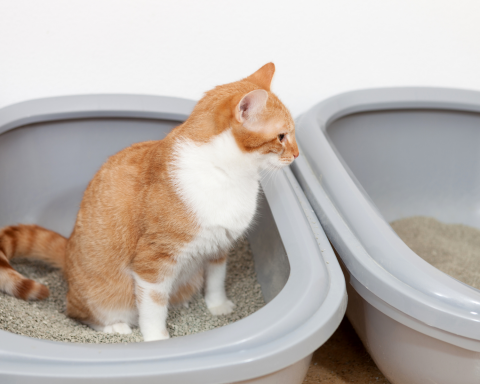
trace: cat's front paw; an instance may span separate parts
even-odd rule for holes
[[[222,304],[218,305],[214,305],[208,306],[209,311],[214,315],[216,316],[220,315],[224,315],[232,313],[235,307],[235,305],[232,301],[228,300],[227,300],[222,303]]]
[[[167,330],[162,330],[164,331],[155,332],[151,332],[143,334],[143,338],[145,342],[156,341],[161,340],[165,340],[170,338],[169,334]]]

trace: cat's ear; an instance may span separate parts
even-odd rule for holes
[[[258,89],[250,92],[244,96],[236,106],[235,115],[237,121],[241,123],[248,128],[253,123],[257,120],[257,117],[264,108],[266,104],[268,97],[268,93],[262,89]]]
[[[270,91],[271,82],[275,71],[275,65],[270,62],[265,65],[258,70],[254,73],[246,78],[245,80],[249,81],[255,84],[268,91]]]

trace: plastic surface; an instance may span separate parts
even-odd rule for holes
[[[263,187],[265,198],[261,198],[259,224],[249,232],[259,281],[268,304],[252,315],[233,324],[203,333],[156,342],[123,345],[73,344],[38,340],[0,331],[0,383],[27,383],[34,379],[38,383],[82,383],[92,380],[99,383],[196,383],[269,382],[267,377],[298,377],[305,374],[305,365],[314,350],[326,341],[340,323],[346,308],[346,294],[343,276],[330,246],[313,212],[290,170],[285,168],[276,178]],[[134,142],[161,138],[188,116],[194,104],[192,101],[165,97],[122,95],[92,95],[52,98],[22,103],[0,110],[0,226],[18,222],[39,224],[68,236],[72,228],[83,190],[106,158]]]
[[[480,353],[453,345],[395,320],[391,315],[387,315],[362,298],[351,285],[347,283],[347,290],[349,297],[349,304],[347,308],[347,315],[356,331],[360,336],[364,344],[377,365],[392,384],[457,383],[466,384],[477,384],[479,379],[477,366],[480,359]]]
[[[480,323],[480,292],[439,271],[412,252],[388,225],[389,221],[414,215],[428,215],[444,221],[462,223],[480,228],[478,154],[480,139],[480,93],[460,90],[429,88],[393,88],[351,92],[334,97],[317,105],[297,120],[297,137],[302,153],[292,169],[315,210],[330,240],[343,261],[350,284],[358,294],[350,300],[353,307],[360,300],[379,311],[389,319],[419,333],[423,337],[405,339],[404,356],[419,359],[416,368],[398,360],[388,362],[404,369],[442,370],[449,369],[445,359],[430,359],[429,349],[420,346],[427,335],[449,346],[453,355],[461,350],[471,357],[463,366],[465,381],[460,376],[456,382],[479,382]],[[385,361],[374,357],[397,347],[397,333],[389,338],[392,344],[385,343],[369,348],[380,368],[386,373]],[[368,325],[369,332],[355,326],[368,348],[375,329]],[[441,380],[442,374],[431,376],[435,383],[451,383],[446,372]],[[422,383],[426,380],[409,381],[388,377],[394,383]],[[354,325],[360,323],[358,311],[349,317]]]

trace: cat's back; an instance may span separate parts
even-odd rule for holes
[[[77,238],[80,233],[91,238],[106,237],[115,238],[119,236],[130,239],[135,243],[147,227],[156,227],[163,221],[178,221],[172,219],[176,217],[181,221],[185,209],[176,192],[169,173],[170,161],[172,153],[170,136],[162,140],[142,142],[134,144],[109,157],[88,185],[83,198],[77,218],[74,233]]]
[[[132,199],[138,201],[144,189],[153,181],[151,176],[155,173],[156,179],[161,178],[166,169],[166,165],[164,161],[155,161],[165,150],[162,141],[148,141],[134,144],[109,157],[92,179],[85,192],[81,207],[82,209],[92,205],[97,206],[101,205],[110,206],[124,206]]]

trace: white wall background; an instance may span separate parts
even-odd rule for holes
[[[349,90],[370,87],[410,85],[446,86],[480,90],[480,1],[456,0],[331,0],[327,1],[281,0],[163,0],[0,0],[0,107],[30,99],[49,96],[94,93],[138,93],[168,95],[198,99],[202,93],[215,85],[236,80],[248,75],[269,61],[273,61],[277,68],[273,89],[290,108],[293,114],[297,115],[325,97]]]

